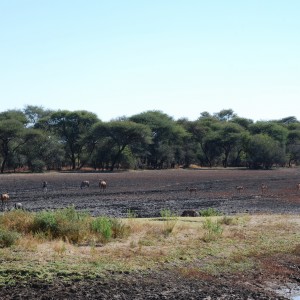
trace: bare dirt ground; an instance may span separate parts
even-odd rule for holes
[[[74,205],[76,209],[88,211],[95,216],[103,215],[115,217],[127,217],[129,211],[136,213],[138,217],[159,217],[161,209],[168,209],[179,215],[185,210],[190,209],[199,210],[209,208],[213,208],[227,215],[243,213],[300,214],[300,192],[296,188],[296,184],[300,182],[300,168],[291,168],[266,171],[236,170],[208,170],[204,169],[192,170],[181,170],[139,171],[108,173],[61,173],[29,174],[5,174],[0,176],[0,193],[8,192],[11,199],[7,209],[13,208],[14,203],[21,202],[28,211],[39,211],[43,209],[56,209]],[[231,275],[219,277],[212,277],[204,275],[186,276],[177,271],[172,270],[150,271],[146,274],[110,274],[105,278],[94,280],[83,280],[69,283],[55,282],[48,284],[41,282],[33,282],[25,285],[21,283],[13,287],[0,287],[0,299],[289,299],[274,293],[275,286],[269,289],[261,283],[269,279],[273,282],[286,282],[297,285],[300,281],[300,256],[281,256],[265,258],[266,269],[254,270],[248,274]],[[101,193],[98,184],[100,179],[106,180],[108,184],[106,191]],[[81,180],[90,180],[90,188],[80,189]],[[186,187],[197,188],[197,193],[186,192]],[[48,188],[46,192],[42,188],[42,181],[48,181]],[[263,194],[260,188],[263,182],[268,188]],[[238,192],[235,187],[242,185],[245,189]],[[268,268],[271,264],[275,268]],[[284,294],[287,298],[288,291]]]

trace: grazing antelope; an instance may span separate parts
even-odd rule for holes
[[[24,210],[23,207],[22,203],[19,202],[14,204],[14,208],[17,210]]]
[[[85,187],[89,187],[90,184],[89,181],[82,181],[80,187],[82,189]]]
[[[197,188],[193,188],[192,186],[192,188],[186,187],[186,189],[184,190],[189,191],[190,195],[193,193],[196,194],[197,192]]]
[[[102,180],[100,180],[99,183],[100,191],[101,189],[104,193],[105,192],[107,185],[106,181]]]
[[[244,190],[244,186],[237,186],[235,187],[239,194],[240,193],[241,193],[242,190]]]
[[[2,208],[4,207],[4,202],[8,202],[10,198],[8,193],[5,193],[1,194]]]
[[[47,187],[48,185],[47,181],[43,181],[42,187],[44,192],[46,193],[47,191]]]
[[[261,192],[263,195],[266,190],[267,192],[268,186],[262,183],[261,186]]]

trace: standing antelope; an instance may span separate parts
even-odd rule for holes
[[[46,193],[47,191],[47,187],[48,185],[47,181],[43,181],[42,187],[44,192]]]
[[[102,180],[99,181],[99,186],[101,191],[105,192],[107,185],[106,181]]]
[[[263,195],[266,190],[267,192],[268,186],[263,183],[261,185],[261,192]]]
[[[190,187],[186,187],[186,189],[184,190],[189,191],[190,195],[193,193],[196,194],[197,192],[197,188],[193,187],[189,188]]]
[[[89,187],[90,184],[89,181],[82,181],[80,187],[82,189],[85,187]]]
[[[235,187],[239,194],[240,193],[241,193],[242,190],[244,190],[244,186],[237,186]]]
[[[8,193],[5,193],[1,194],[2,208],[4,207],[4,202],[8,202],[10,198]]]

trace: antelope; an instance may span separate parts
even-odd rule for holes
[[[237,186],[235,187],[239,194],[240,193],[241,193],[242,190],[244,190],[244,186]]]
[[[100,190],[102,190],[104,192],[106,189],[107,185],[106,181],[102,180],[100,180],[99,183]]]
[[[90,184],[89,181],[82,181],[80,187],[81,189],[85,187],[89,187]]]
[[[197,192],[197,188],[193,187],[192,188],[186,187],[186,189],[184,190],[189,191],[190,195],[193,193],[196,194]]]
[[[4,202],[8,202],[10,198],[8,193],[4,193],[2,194],[1,195],[2,207],[3,209],[4,203]]]
[[[263,195],[266,190],[267,192],[268,186],[263,183],[261,185],[261,192]]]
[[[16,203],[15,202],[14,207],[16,210],[21,209],[19,210],[24,210],[22,203],[18,202],[19,203]]]
[[[300,184],[299,182],[296,186],[297,190],[300,191]]]
[[[44,192],[46,193],[47,191],[47,187],[48,185],[47,181],[43,181],[42,187]]]

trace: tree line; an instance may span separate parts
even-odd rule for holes
[[[23,110],[8,110],[0,113],[0,164],[1,172],[24,169],[34,172],[40,172],[44,170],[61,170],[65,169],[78,170],[88,167],[96,170],[135,169],[145,169],[172,168],[176,166],[188,167],[193,164],[210,167],[220,166],[226,167],[241,167],[270,169],[274,166],[285,166],[298,165],[300,160],[300,122],[294,117],[287,117],[279,120],[263,121],[256,121],[237,116],[232,109],[226,109],[213,114],[203,111],[195,122],[184,118],[176,120],[164,113],[156,110],[143,112],[129,117],[122,117],[106,122],[101,121],[96,114],[83,110],[77,111],[59,110],[55,111],[36,106],[27,105]]]

